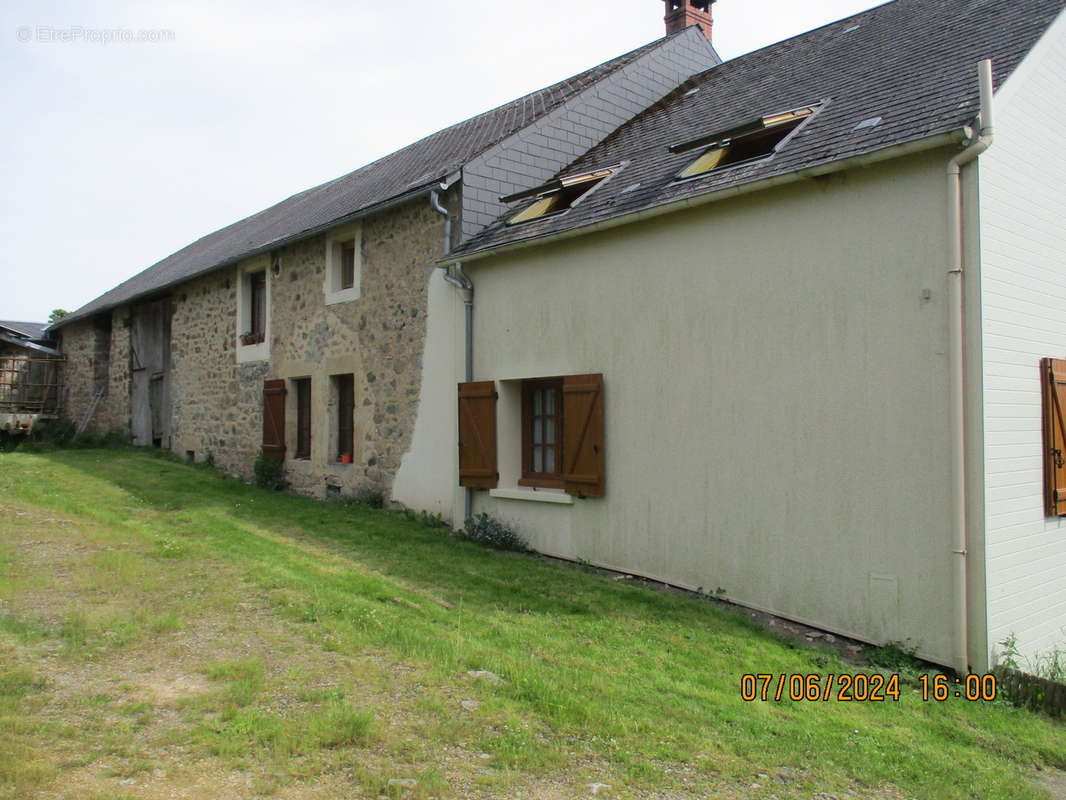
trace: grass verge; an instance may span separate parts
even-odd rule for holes
[[[525,786],[529,796],[570,797],[590,780],[611,783],[615,795],[702,791],[702,796],[760,796],[769,781],[777,797],[810,797],[816,791],[938,798],[1040,798],[1048,796],[1032,779],[1035,768],[1066,768],[1064,727],[1002,703],[923,703],[909,680],[899,703],[743,703],[738,693],[742,673],[854,673],[832,653],[796,649],[735,614],[692,598],[600,578],[579,568],[524,555],[490,551],[414,519],[353,504],[323,503],[266,491],[146,452],[85,450],[0,456],[0,600],[0,653],[13,665],[0,681],[0,726],[18,717],[15,733],[0,740],[0,797],[58,780],[72,770],[98,774],[101,761],[137,765],[136,774],[155,774],[171,752],[194,753],[208,770],[252,772],[264,786],[298,795],[299,787],[332,778],[360,782],[368,793],[491,797],[503,787]],[[137,694],[122,683],[123,657],[165,651],[168,642],[187,642],[156,669],[180,668],[189,692],[179,698],[155,697],[134,713],[119,713]],[[109,665],[117,681],[106,701],[50,689],[86,665]],[[43,736],[66,742],[23,774],[12,768]],[[121,717],[103,738],[91,725]],[[469,676],[487,670],[500,680]],[[43,678],[42,662],[59,677]]]

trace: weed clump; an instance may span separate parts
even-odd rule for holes
[[[909,641],[891,641],[881,647],[873,649],[869,654],[869,659],[872,665],[888,670],[897,671],[920,671],[924,666],[922,662],[917,656],[917,647]]]
[[[253,469],[256,485],[262,488],[277,490],[283,489],[285,485],[284,474],[284,462],[268,458],[260,449],[253,464]]]
[[[385,499],[384,493],[379,490],[364,487],[355,492],[353,498],[356,503],[374,509],[384,509]]]
[[[464,527],[459,533],[460,538],[480,543],[496,549],[523,552],[530,550],[525,540],[516,532],[512,526],[486,513],[481,513],[467,519]]]

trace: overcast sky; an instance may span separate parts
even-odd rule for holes
[[[43,321],[56,306],[72,310],[195,239],[313,185],[332,179],[439,129],[602,62],[663,35],[661,0],[443,0],[416,2],[349,0],[126,2],[50,2],[46,0],[6,0],[0,8],[0,238],[0,319]],[[721,0],[714,5],[715,46],[726,60],[875,5],[877,0]],[[135,37],[140,30],[161,41],[104,41],[115,28]]]

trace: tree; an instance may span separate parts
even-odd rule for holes
[[[58,308],[52,311],[48,320],[49,324],[54,324],[70,314],[70,311]]]

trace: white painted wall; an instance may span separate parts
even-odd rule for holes
[[[950,662],[952,642],[947,404],[944,150],[773,191],[762,192],[564,242],[469,263],[476,286],[475,379],[500,381],[596,371],[605,374],[607,496],[567,504],[523,501],[521,490],[477,494],[475,508],[512,520],[537,549],[712,592],[721,588],[729,599],[874,642],[911,639],[931,661]],[[500,430],[501,460],[516,458],[507,430]],[[503,388],[499,423],[514,426]],[[515,464],[500,463],[501,478],[516,474]]]
[[[463,497],[457,483],[458,466],[457,435],[457,383],[462,380],[464,344],[463,304],[459,292],[444,281],[441,270],[437,269],[430,275],[427,296],[427,331],[424,351],[419,406],[411,446],[403,458],[392,488],[392,498],[408,507],[441,515],[450,522],[461,523]]]
[[[1014,632],[1025,655],[1066,646],[1066,521],[1044,518],[1042,491],[1042,449],[1039,362],[1042,357],[1066,358],[1066,161],[1059,118],[1066,99],[1066,19],[1062,15],[995,96],[995,143],[980,160],[980,188],[984,379],[984,399],[988,620],[990,646]]]

